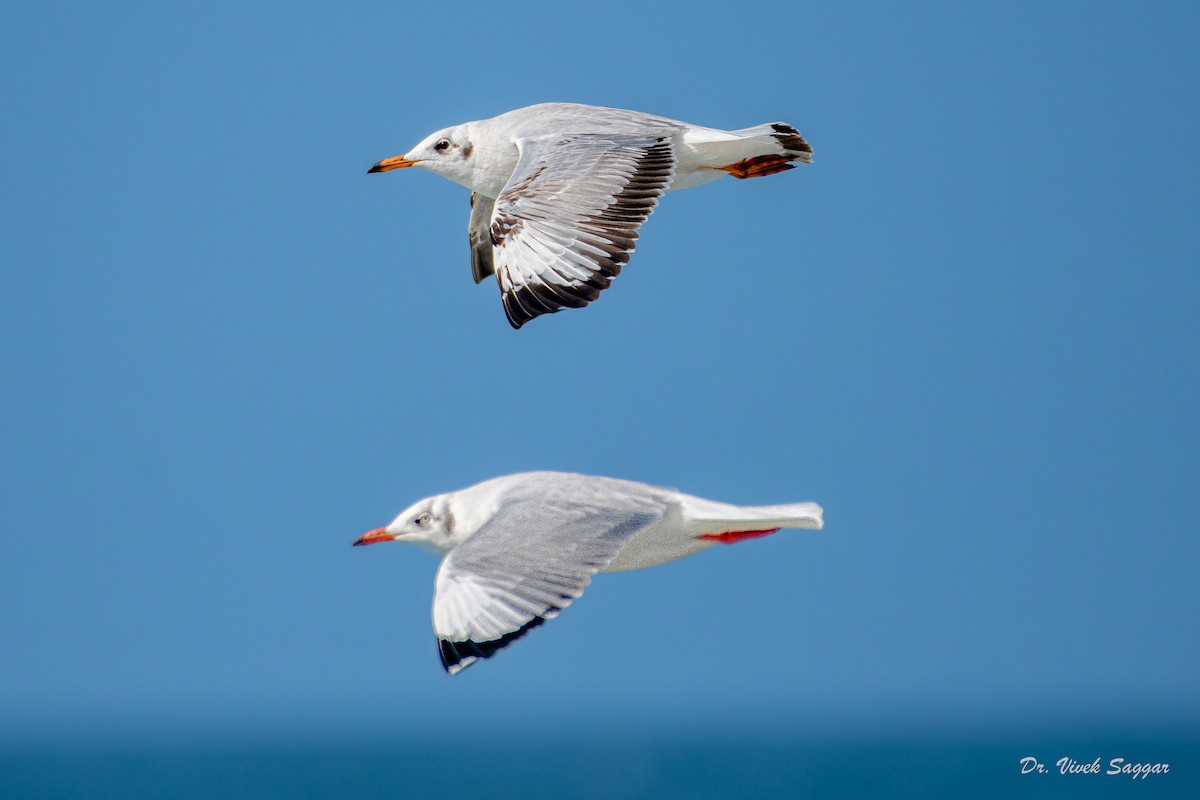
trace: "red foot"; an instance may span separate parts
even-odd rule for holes
[[[746,539],[761,537],[776,533],[780,528],[773,528],[764,530],[734,531],[700,535],[696,538],[717,541],[726,544],[731,544]]]
[[[718,168],[737,178],[742,179],[769,175],[794,168],[789,162],[795,159],[795,155],[790,157],[774,154],[769,154],[745,159],[739,162]]]

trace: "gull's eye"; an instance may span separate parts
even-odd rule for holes
[[[434,145],[434,149],[439,152],[443,152],[447,150],[450,146],[450,141],[446,139],[441,139]]]
[[[424,526],[430,523],[432,518],[430,513],[426,512],[418,516],[414,521],[416,525],[420,526]]]

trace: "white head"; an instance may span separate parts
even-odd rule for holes
[[[445,554],[459,543],[455,535],[455,521],[450,509],[447,495],[437,495],[417,502],[397,516],[388,526],[366,532],[354,542],[354,546],[366,545],[387,541],[403,541],[439,554]]]
[[[429,170],[470,188],[476,167],[475,148],[470,135],[470,123],[443,129],[431,134],[402,156],[381,160],[369,169],[368,173],[385,172],[390,170],[415,166]]]

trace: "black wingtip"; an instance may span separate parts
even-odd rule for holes
[[[547,616],[537,616],[518,629],[493,640],[477,642],[471,640],[455,641],[444,639],[438,639],[439,656],[443,667],[448,674],[454,675],[479,660],[489,658],[546,621]],[[553,615],[562,609],[552,606],[544,614]]]
[[[514,330],[518,330],[527,322],[537,315],[531,315],[518,305],[516,300],[512,297],[512,293],[507,293],[502,291],[501,298],[507,321]]]

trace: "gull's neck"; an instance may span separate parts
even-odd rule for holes
[[[501,495],[505,487],[501,480],[492,480],[446,495],[449,512],[453,518],[453,533],[450,549],[459,545],[472,536],[492,518],[501,506]]]
[[[510,131],[492,119],[467,123],[465,127],[473,148],[470,160],[471,168],[468,181],[459,181],[473,191],[492,199],[497,198],[512,175],[519,159],[519,151]]]

